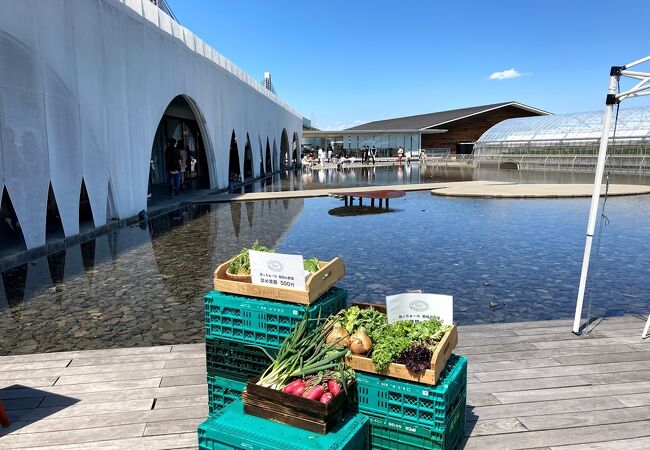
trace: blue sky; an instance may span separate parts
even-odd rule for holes
[[[274,86],[282,98],[321,129],[338,129],[373,120],[514,100],[557,114],[603,109],[610,65],[624,64],[650,54],[650,39],[647,35],[650,1],[615,2],[598,0],[436,1],[349,1],[332,0],[324,2],[295,1],[167,0],[179,21],[251,75],[261,80],[265,71],[272,72]],[[650,98],[625,101],[621,107],[650,106]],[[501,79],[489,79],[493,73],[502,73]]]

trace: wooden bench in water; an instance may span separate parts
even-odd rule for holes
[[[345,206],[353,206],[354,197],[357,197],[359,206],[362,206],[362,198],[369,198],[371,202],[370,206],[375,207],[375,200],[379,200],[379,208],[381,208],[384,200],[385,200],[385,208],[389,210],[389,199],[399,198],[404,197],[406,193],[401,190],[378,190],[374,191],[364,191],[338,192],[331,194],[338,198],[344,198]]]

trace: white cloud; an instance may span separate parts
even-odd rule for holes
[[[518,72],[516,69],[513,68],[499,72],[495,72],[491,74],[490,73],[489,79],[492,80],[499,80],[515,78],[520,77],[524,75],[528,75],[529,74]]]
[[[341,121],[337,121],[333,124],[322,125],[318,124],[312,125],[317,128],[324,131],[335,131],[342,130],[366,123],[361,120],[356,120],[350,123],[345,123]]]

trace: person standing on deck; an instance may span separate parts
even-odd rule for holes
[[[166,170],[168,174],[169,193],[171,194],[179,192],[181,159],[180,152],[176,147],[176,141],[174,138],[170,138],[167,143],[167,147],[165,153]]]

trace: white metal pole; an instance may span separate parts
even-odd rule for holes
[[[616,98],[616,94],[621,68],[619,67],[611,67],[609,86],[603,122],[603,129],[601,137],[595,177],[586,236],[586,241],[581,274],[574,321],[573,330],[574,334],[579,334],[580,324],[585,290],[588,273],[591,249],[599,203],[602,180],[606,158],[613,107],[617,102]]]

